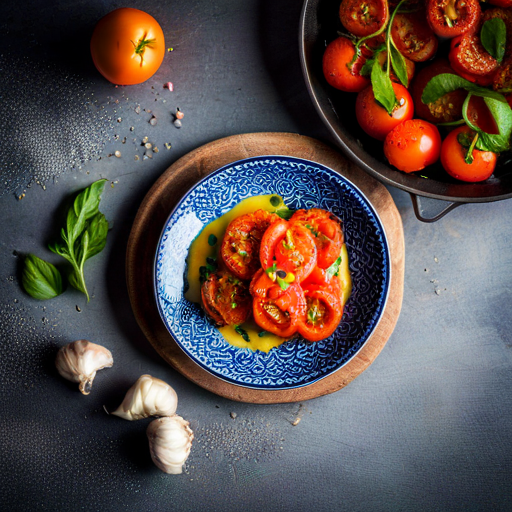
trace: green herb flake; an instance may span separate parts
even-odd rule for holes
[[[270,197],[270,203],[273,207],[277,207],[281,205],[282,201],[282,200],[279,196],[275,195],[274,195]]]
[[[266,331],[261,331],[258,333],[258,337],[260,337],[260,338],[265,336],[269,333]]]
[[[215,246],[217,242],[217,238],[216,235],[212,234],[210,234],[208,238],[208,244],[213,247],[214,246]]]
[[[246,342],[250,342],[250,339],[248,333],[239,325],[235,325],[234,328],[235,332],[241,336]]]
[[[287,209],[280,209],[275,212],[279,217],[285,220],[289,220],[293,215],[295,212],[296,211],[291,209],[285,208]]]
[[[331,266],[326,269],[326,273],[329,278],[331,278],[334,276],[338,276],[342,260],[342,256],[339,256],[336,260]]]

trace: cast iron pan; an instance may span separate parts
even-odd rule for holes
[[[338,15],[340,0],[305,0],[301,16],[300,31],[300,47],[302,68],[308,89],[316,109],[337,143],[349,158],[371,175],[385,184],[394,186],[410,193],[416,215],[421,220],[427,222],[436,221],[454,208],[462,204],[497,201],[512,197],[512,159],[506,155],[501,155],[496,171],[487,181],[475,184],[465,183],[454,180],[445,173],[439,163],[418,173],[408,174],[400,172],[389,166],[384,156],[381,143],[366,135],[360,128],[355,117],[355,95],[338,91],[328,85],[323,76],[322,69],[322,55],[327,44],[338,36],[338,32],[343,30]]]

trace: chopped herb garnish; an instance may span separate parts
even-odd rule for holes
[[[287,209],[280,209],[275,212],[279,217],[285,220],[289,220],[293,215],[295,212],[295,210]]]
[[[278,276],[277,276],[276,280],[278,285],[279,285],[282,290],[286,290],[290,284],[288,283],[282,278]]]
[[[217,242],[217,238],[216,235],[212,234],[210,234],[208,238],[208,244],[211,246],[215,246]]]
[[[263,337],[267,335],[269,333],[266,331],[261,331],[258,333],[258,337]]]
[[[342,260],[341,256],[339,256],[336,260],[331,266],[326,269],[326,273],[329,278],[339,275],[339,271]]]
[[[320,234],[318,230],[313,226],[309,224],[306,224],[306,228],[308,228],[312,233],[315,237],[318,237]]]
[[[280,197],[276,195],[274,195],[270,197],[270,204],[274,207],[278,207],[281,203],[282,201]]]
[[[235,332],[241,336],[246,342],[250,342],[250,339],[248,333],[239,325],[235,325],[234,328]]]
[[[232,302],[231,304],[231,308],[234,309],[237,307],[237,303],[236,302]]]

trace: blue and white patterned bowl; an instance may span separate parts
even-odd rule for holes
[[[388,244],[381,221],[370,203],[358,188],[338,173],[320,164],[296,158],[279,156],[262,156],[235,162],[215,171],[196,184],[181,200],[166,222],[157,249],[155,263],[155,293],[160,314],[167,328],[182,350],[201,367],[215,376],[236,385],[258,389],[289,389],[308,385],[333,373],[353,358],[369,338],[381,318],[388,295],[390,279],[390,260]],[[245,198],[264,194],[279,194],[291,209],[319,207],[330,211],[343,221],[353,286],[341,323],[333,335],[322,341],[312,343],[299,339],[288,342],[266,353],[238,348],[229,344],[207,318],[199,305],[191,303],[184,298],[186,262],[189,246],[205,225],[224,214]]]

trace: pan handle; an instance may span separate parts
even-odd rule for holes
[[[466,203],[457,202],[453,202],[430,198],[410,193],[411,198],[415,214],[418,220],[429,223],[434,222],[440,219],[455,208]]]

